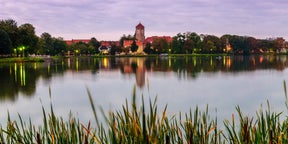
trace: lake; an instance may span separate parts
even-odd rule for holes
[[[0,116],[0,121],[3,126],[7,121],[7,116],[8,110],[13,120],[18,118],[18,112],[27,122],[30,117],[34,124],[42,124],[42,106],[48,111],[50,111],[50,103],[52,103],[56,115],[68,118],[70,111],[84,123],[90,120],[94,120],[87,92],[87,88],[91,93],[95,104],[97,108],[102,107],[105,111],[118,110],[125,103],[126,99],[130,102],[132,97],[133,89],[135,86],[137,95],[137,102],[141,102],[142,95],[148,106],[149,99],[154,100],[157,96],[157,101],[160,112],[168,103],[168,116],[176,115],[180,112],[187,112],[197,106],[203,111],[208,104],[211,116],[217,116],[221,120],[226,118],[230,120],[233,113],[236,114],[235,106],[239,105],[245,115],[253,116],[262,105],[266,109],[268,99],[272,110],[279,112],[287,112],[283,85],[283,81],[288,79],[288,57],[284,55],[279,56],[267,55],[263,56],[229,56],[217,57],[213,56],[175,57],[138,57],[94,58],[87,57],[59,59],[53,62],[35,63],[0,63],[0,107],[1,111]]]

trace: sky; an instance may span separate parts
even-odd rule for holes
[[[246,36],[250,36],[263,39],[268,38],[282,37],[288,41],[288,0],[0,0],[0,19],[14,19],[19,26],[26,23],[30,23],[35,27],[36,33],[39,37],[43,32],[47,32],[54,37],[61,37],[66,40],[77,39],[89,39],[94,37],[98,40],[119,40],[123,34],[127,35],[129,34],[134,35],[136,25],[140,22],[145,26],[145,36],[163,36],[165,35],[174,36],[178,33],[195,32],[198,34],[206,34],[220,36],[227,34]]]

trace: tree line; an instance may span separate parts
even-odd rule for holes
[[[287,43],[282,37],[266,39],[257,39],[253,37],[247,36],[230,35],[228,34],[219,37],[212,35],[208,35],[200,34],[200,35],[194,32],[188,32],[186,33],[179,33],[173,37],[172,42],[168,43],[166,39],[160,37],[156,39],[151,43],[147,43],[144,49],[145,53],[161,53],[184,54],[189,54],[193,53],[206,54],[219,54],[223,53],[238,54],[246,55],[249,54],[272,53],[277,53],[286,52],[282,50],[287,49]]]
[[[99,53],[98,49],[101,43],[95,38],[90,39],[89,43],[79,42],[71,45],[67,45],[65,41],[60,37],[56,38],[50,35],[49,33],[45,32],[40,35],[40,37],[36,35],[35,31],[35,27],[31,24],[28,23],[18,26],[16,21],[12,19],[5,20],[0,20],[0,56],[27,56],[28,54],[43,55],[63,55],[69,51],[74,52],[78,54],[90,54]]]
[[[170,53],[175,54],[189,54],[193,53],[206,54],[219,54],[223,53],[240,54],[274,53],[280,52],[287,47],[287,43],[284,38],[264,39],[257,39],[253,37],[247,36],[229,35],[229,34],[219,37],[211,35],[198,34],[194,32],[187,32],[185,33],[179,33],[175,36],[173,36],[172,41],[167,41],[167,39],[161,37],[153,39],[153,42],[146,43],[143,49],[145,53],[150,54]],[[31,24],[28,23],[18,26],[16,21],[12,19],[8,19],[6,20],[0,20],[0,56],[22,56],[30,54],[41,55],[65,55],[65,53],[70,52],[76,55],[84,54],[88,55],[99,54],[99,48],[101,44],[96,38],[92,37],[88,43],[80,42],[69,45],[60,37],[56,38],[45,32],[38,36],[35,33],[35,27]],[[138,48],[135,36],[128,35],[128,36],[123,35],[119,40],[120,46],[114,43],[110,43],[111,45],[110,54],[112,55],[123,52],[127,53],[130,51],[135,52]],[[123,47],[124,40],[133,40],[133,42],[128,49]]]

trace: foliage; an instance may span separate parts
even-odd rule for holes
[[[257,116],[254,121],[254,117],[244,116],[238,105],[236,109],[239,119],[240,120],[236,121],[233,113],[231,121],[225,119],[224,123],[225,129],[220,129],[218,125],[217,118],[211,119],[208,106],[203,112],[197,107],[187,113],[176,115],[169,117],[167,113],[168,106],[166,105],[163,110],[159,112],[157,102],[157,96],[153,101],[150,99],[147,106],[143,96],[139,106],[137,102],[135,87],[130,105],[126,99],[126,103],[122,105],[122,109],[106,114],[102,108],[101,112],[104,117],[104,121],[99,120],[99,115],[95,107],[92,96],[89,90],[87,89],[89,99],[91,107],[96,123],[95,127],[91,127],[90,122],[86,125],[83,124],[70,113],[68,121],[64,121],[62,117],[57,117],[54,112],[52,103],[48,114],[42,106],[43,116],[43,125],[36,128],[29,118],[28,125],[23,119],[19,113],[19,121],[11,120],[9,112],[8,115],[6,128],[0,127],[0,139],[1,143],[55,143],[119,143],[157,143],[161,144],[178,143],[198,143],[202,144],[211,143],[245,143],[249,144],[256,143],[288,143],[288,116],[281,120],[283,113],[279,113],[271,112],[270,104],[264,113],[262,108],[256,112]],[[284,82],[285,96],[286,94],[286,83]],[[51,98],[51,90],[49,87],[49,94]]]
[[[64,41],[63,38],[56,38],[52,37],[49,33],[45,32],[43,34],[42,32],[41,39],[40,43],[41,41],[42,52],[47,55],[64,55],[67,50],[67,46],[68,47]]]
[[[128,36],[124,35],[120,38],[119,42],[120,40],[120,46],[123,47],[124,41],[125,40],[135,40],[137,39],[133,36],[129,35]]]
[[[152,54],[153,53],[153,49],[151,47],[151,43],[146,43],[145,48],[142,50],[147,54]]]
[[[24,24],[22,25],[18,28],[19,32],[19,38],[20,36],[19,43],[20,44],[26,47],[25,52],[28,53],[33,54],[31,53],[36,53],[36,47],[38,42],[38,38],[35,34],[35,29],[33,25],[26,23],[28,24]]]
[[[232,49],[229,53],[233,52],[234,54],[238,54],[245,55],[252,54],[269,53],[267,52],[279,53],[281,50],[281,48],[286,48],[287,42],[282,38],[262,39],[257,39],[253,37],[245,36],[231,35],[227,34],[220,37],[215,36],[211,35],[202,35],[204,34],[199,35],[194,32],[192,33],[188,32],[186,33],[179,33],[173,37],[172,46],[172,53],[177,54],[181,54],[198,53],[202,54],[215,53],[227,53],[226,48],[227,44],[231,45]]]
[[[136,40],[133,40],[133,43],[131,45],[131,50],[132,52],[136,52],[138,49],[138,47],[136,43]]]
[[[57,39],[53,39],[53,48],[51,53],[49,54],[54,55],[59,55],[63,56],[67,50],[65,49],[67,49],[67,45],[66,44],[63,40],[62,38],[55,38]]]
[[[162,38],[155,38],[152,44],[153,49],[157,54],[162,53],[167,53],[168,51],[169,45],[166,39]]]
[[[94,37],[92,37],[89,42],[88,45],[89,45],[89,49],[93,51],[89,51],[92,53],[98,54],[99,53],[99,49],[98,48],[100,47],[101,43]]]
[[[184,33],[179,33],[175,36],[173,36],[172,42],[167,42],[167,40],[163,38],[157,38],[151,43],[145,43],[144,52],[148,54],[161,53],[184,54],[219,54],[224,53],[246,55],[252,54],[275,53],[284,53],[283,48],[287,48],[288,44],[283,37],[264,39],[259,39],[249,36],[242,36],[226,34],[220,37],[212,35],[197,34],[196,32],[188,32]],[[1,48],[0,54],[15,56],[33,54],[59,55],[63,55],[70,50],[70,52],[75,53],[75,49],[77,49],[77,54],[83,54],[88,55],[95,54],[99,54],[99,48],[101,44],[96,38],[92,37],[88,43],[69,46],[63,43],[66,42],[61,38],[55,38],[45,31],[39,38],[35,33],[35,29],[33,25],[28,23],[18,26],[16,21],[12,19],[8,19],[6,20],[0,20],[0,29],[8,34],[7,35],[1,32],[2,37],[1,43],[2,47]],[[130,35],[124,35],[119,39],[120,47],[115,45],[113,48],[112,55],[123,52],[127,53],[131,50],[133,52],[137,51],[137,45],[133,42],[132,46],[124,49],[123,44],[125,40],[136,40],[134,36]],[[25,47],[24,51],[18,49],[20,47]],[[231,46],[228,51],[227,46]],[[7,45],[4,50],[4,45]],[[79,48],[74,48],[79,46]]]
[[[223,52],[221,46],[221,42],[219,38],[215,36],[211,35],[205,35],[203,38],[202,45],[201,50],[202,48],[202,53],[221,53]]]
[[[10,54],[12,50],[12,44],[8,34],[4,31],[0,29],[0,55],[6,54]]]
[[[121,47],[119,46],[117,46],[114,44],[111,45],[110,53],[111,55],[115,55],[116,53],[120,53],[121,51]]]
[[[53,48],[53,39],[51,35],[49,33],[45,32],[43,34],[42,32],[41,38],[42,42],[43,42],[41,46],[42,48],[42,52],[47,55],[49,55]]]
[[[10,39],[12,43],[12,47],[15,48],[19,46],[19,41],[18,43],[19,36],[17,22],[15,20],[11,19],[6,19],[8,20],[0,20],[0,29],[4,30],[9,36]]]

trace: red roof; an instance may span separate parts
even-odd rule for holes
[[[120,42],[118,41],[99,41],[101,42],[101,46],[106,46],[111,47],[112,45],[119,46],[120,46]]]
[[[144,29],[144,27],[140,22],[136,27],[136,29]]]
[[[66,42],[65,40],[66,44],[70,45],[73,44],[80,42],[89,43],[90,39],[74,39],[70,40],[66,40]]]
[[[150,36],[152,37],[148,37],[145,39],[145,43],[152,43],[155,39],[159,38],[163,38],[164,39],[169,43],[171,43],[173,39],[172,37],[168,36]]]
[[[124,40],[123,43],[123,47],[126,47],[124,48],[129,47],[132,45],[132,44],[134,40]],[[136,41],[136,45],[139,46],[143,45],[143,43],[139,41]]]

